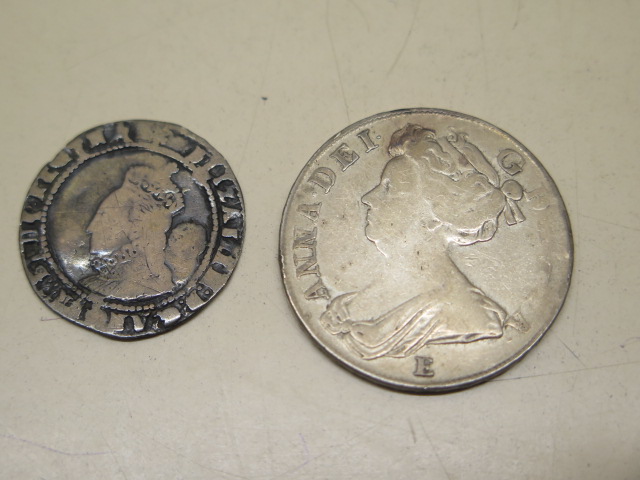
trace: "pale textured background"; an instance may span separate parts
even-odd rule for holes
[[[640,351],[639,172],[637,139],[640,135],[640,3],[629,1],[448,2],[428,1],[153,1],[2,1],[0,20],[0,114],[2,249],[0,347],[0,473],[1,478],[219,479],[640,479]],[[550,332],[522,362],[497,379],[464,392],[437,396],[414,396],[386,390],[352,376],[318,351],[292,314],[280,282],[277,258],[279,217],[290,187],[310,155],[329,137],[352,122],[381,111],[416,106],[448,108],[477,116],[507,130],[532,150],[554,178],[565,199],[574,229],[576,256],[573,284],[564,308]],[[134,117],[179,123],[209,140],[230,162],[245,194],[248,226],[243,255],[230,284],[200,316],[168,335],[135,343],[113,342],[60,320],[36,298],[23,274],[17,243],[17,227],[25,193],[40,169],[75,135],[96,125]]]

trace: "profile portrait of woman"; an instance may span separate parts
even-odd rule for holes
[[[378,301],[385,293],[374,288],[340,294],[331,300],[320,320],[325,329],[341,338],[348,347],[367,360],[385,356],[407,357],[429,344],[465,343],[502,337],[505,327],[526,328],[521,321],[509,317],[503,307],[487,295],[464,275],[452,259],[451,249],[454,245],[467,246],[492,240],[499,226],[514,225],[526,220],[517,203],[524,196],[521,186],[512,179],[501,182],[498,174],[479,149],[469,141],[465,133],[453,131],[439,137],[434,130],[413,124],[408,124],[392,134],[388,149],[390,157],[383,170],[378,184],[360,199],[367,209],[364,231],[366,238],[375,245],[384,266],[379,273],[379,284],[392,283],[396,292],[404,292],[390,300],[390,304],[371,316],[358,318],[358,312],[367,312],[366,305]]]
[[[173,218],[184,208],[184,197],[180,188],[171,178],[179,169],[171,162],[158,158],[149,158],[142,164],[134,164],[127,169],[121,185],[102,200],[86,229],[90,237],[90,256],[89,263],[92,273],[81,280],[83,286],[101,294],[121,298],[132,298],[155,295],[171,291],[195,269],[198,257],[205,244],[204,227],[190,223],[172,227]]]

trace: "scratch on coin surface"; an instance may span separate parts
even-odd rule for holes
[[[93,456],[106,455],[111,453],[110,451],[90,452],[69,452],[50,447],[44,444],[39,443],[34,441],[22,438],[9,434],[0,434],[0,437],[19,442],[42,449],[48,451],[59,454],[67,456]]]
[[[417,18],[420,5],[420,2],[417,2],[410,27],[407,32],[402,45],[396,56],[394,61],[391,66],[387,72],[387,76],[390,75],[395,68],[402,54],[406,48],[409,39],[413,31],[416,19]]]
[[[349,123],[351,122],[349,114],[349,110],[344,88],[342,77],[337,58],[336,50],[333,37],[330,26],[329,17],[329,10],[330,2],[331,1],[327,0],[326,4],[325,21],[326,26],[330,42],[333,57],[338,77],[340,88],[345,109],[346,116]]]

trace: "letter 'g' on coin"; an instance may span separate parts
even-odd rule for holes
[[[392,388],[425,393],[451,390],[473,385],[501,373],[531,349],[550,326],[562,306],[569,287],[573,258],[571,229],[565,206],[554,182],[533,154],[517,140],[493,125],[468,115],[442,110],[416,108],[379,114],[355,123],[331,138],[314,154],[295,181],[284,210],[280,234],[280,260],[285,288],[297,316],[320,347],[350,370],[370,380]]]

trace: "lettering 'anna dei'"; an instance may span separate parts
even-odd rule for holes
[[[487,123],[456,113],[424,109],[390,112],[358,122],[323,146],[309,162],[291,193],[284,216],[281,243],[286,288],[305,326],[326,349],[357,372],[393,386],[422,391],[447,389],[477,381],[497,371],[495,365],[470,364],[454,370],[442,362],[466,345],[489,352],[494,356],[507,355],[500,365],[523,354],[542,333],[539,317],[550,323],[561,306],[571,268],[571,243],[565,209],[550,178],[531,154],[514,140]],[[532,241],[542,225],[557,224],[558,239]],[[529,254],[532,264],[500,265],[500,253],[512,258]],[[385,358],[398,361],[391,381],[380,362]]]

